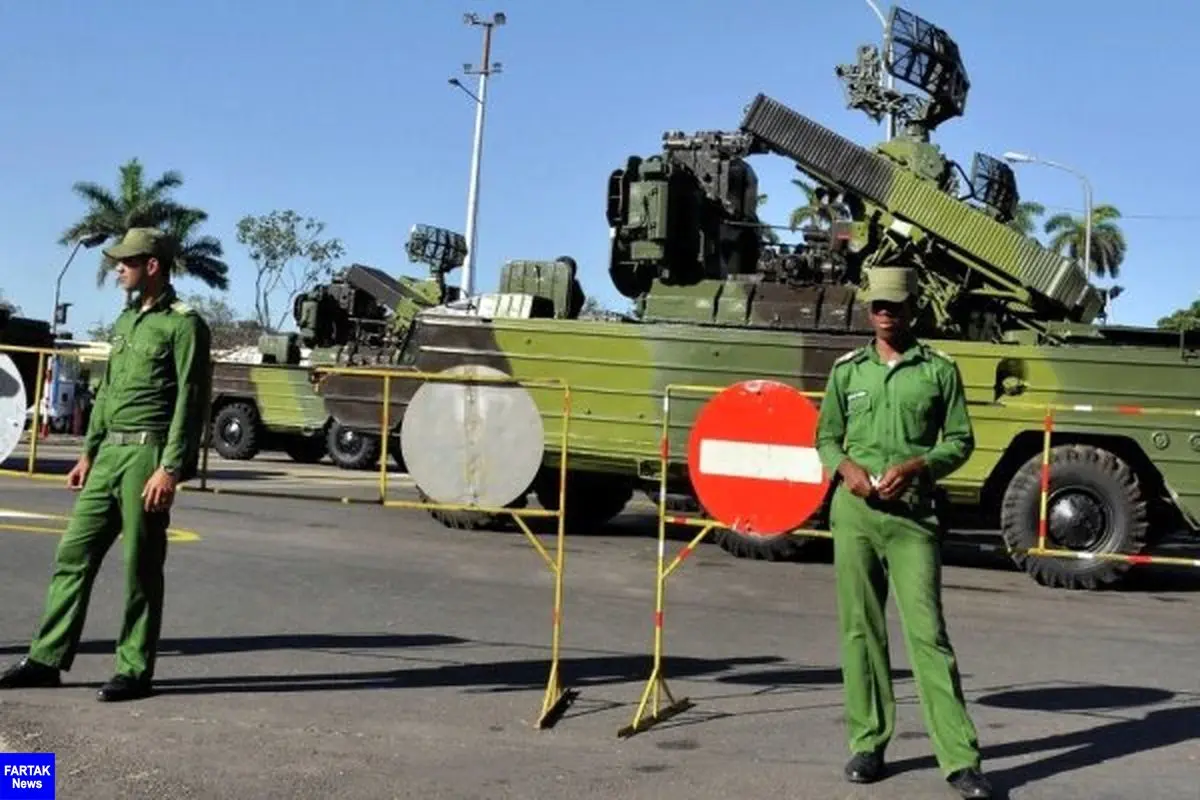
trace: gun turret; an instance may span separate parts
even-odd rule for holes
[[[421,310],[457,298],[457,288],[445,286],[445,274],[461,264],[466,252],[465,239],[459,233],[417,224],[413,228],[405,249],[410,261],[422,261],[429,265],[433,277],[392,276],[377,268],[360,264],[353,264],[339,271],[330,281],[296,297],[292,308],[303,345],[323,352],[314,354],[314,360],[356,364],[369,363],[388,363],[399,351],[415,316]]]

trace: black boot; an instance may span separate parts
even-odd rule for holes
[[[992,796],[992,787],[979,769],[975,768],[969,768],[953,772],[947,779],[951,786],[957,790],[963,798],[971,800],[989,800]]]
[[[848,781],[862,784],[873,783],[883,778],[885,774],[885,765],[882,753],[874,752],[864,752],[855,754],[844,767],[844,774]]]
[[[139,699],[151,694],[151,681],[134,679],[127,675],[117,674],[99,689],[97,696],[98,700],[108,702],[116,702]]]
[[[0,677],[0,689],[21,688],[52,688],[61,686],[60,669],[25,658],[5,671]]]

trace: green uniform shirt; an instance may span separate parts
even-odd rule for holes
[[[973,429],[967,408],[961,374],[951,357],[919,342],[908,348],[893,367],[882,362],[873,342],[842,357],[832,366],[817,424],[817,450],[823,466],[832,476],[847,457],[878,478],[889,468],[918,455],[925,458],[927,470],[912,486],[918,496],[926,494],[936,482],[956,470],[969,458],[974,448]]]
[[[178,300],[173,288],[169,287],[154,305],[142,311],[139,303],[126,308],[114,324],[109,357],[96,397],[84,444],[85,453],[93,459],[108,432],[157,432],[166,436],[160,465],[170,470],[190,471],[199,448],[204,425],[204,406],[210,391],[210,331],[205,321],[197,312]]]

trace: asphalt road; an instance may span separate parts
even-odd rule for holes
[[[379,499],[380,476],[378,470],[342,470],[333,465],[327,458],[316,464],[300,464],[281,452],[264,451],[253,459],[243,461],[225,460],[210,449],[204,489],[223,493],[263,493],[279,496],[318,496],[349,499],[356,502],[373,502]],[[82,440],[78,437],[53,436],[38,443],[35,472],[55,476],[65,476],[78,457]],[[413,499],[412,481],[395,467],[389,456],[387,497],[394,499]],[[4,470],[25,472],[30,447],[22,442],[3,465]]]
[[[873,788],[846,785],[832,571],[827,561],[788,565],[744,562],[706,545],[671,578],[666,619],[667,673],[672,692],[696,701],[696,708],[626,741],[615,734],[632,716],[649,672],[655,541],[646,520],[624,519],[608,533],[569,541],[562,678],[582,694],[553,730],[534,730],[546,677],[552,598],[548,571],[520,534],[450,532],[417,512],[356,505],[186,493],[179,498],[168,565],[168,602],[155,697],[135,703],[110,706],[93,701],[94,688],[110,675],[122,584],[120,553],[111,554],[97,581],[81,653],[63,689],[0,692],[0,744],[10,749],[57,752],[59,797],[652,798],[953,798],[936,773],[892,608],[900,729],[889,754],[896,775]],[[1200,725],[1199,578],[1143,576],[1129,591],[1090,595],[1045,590],[1008,568],[975,565],[947,567],[945,605],[992,778],[1017,798],[1196,798]],[[49,482],[0,478],[0,657],[18,658],[39,615],[55,541],[72,496]]]

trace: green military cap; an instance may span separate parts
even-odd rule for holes
[[[102,251],[105,256],[115,262],[140,256],[152,256],[169,263],[175,256],[175,244],[171,236],[156,228],[148,227],[130,228],[119,243]]]
[[[867,271],[868,285],[862,296],[862,300],[867,303],[878,300],[897,303],[901,303],[917,294],[918,288],[915,270],[910,268],[888,267],[877,267]]]

